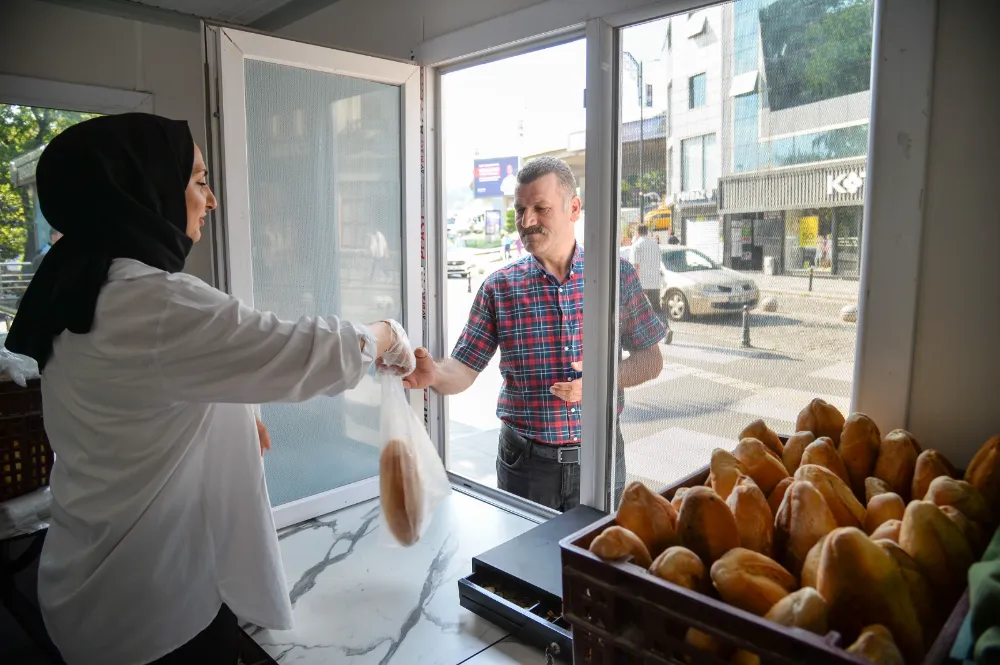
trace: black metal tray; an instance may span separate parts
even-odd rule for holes
[[[599,519],[606,514],[586,506],[580,506],[564,513],[477,557],[472,560],[472,574],[458,581],[460,605],[505,630],[518,640],[547,652],[564,662],[572,663],[572,637],[569,624],[562,616],[562,573],[559,540]]]

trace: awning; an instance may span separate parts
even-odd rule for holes
[[[828,162],[727,176],[720,179],[721,200],[720,211],[726,214],[749,212],[777,211],[800,208],[822,208],[863,205],[866,176],[866,158],[853,158]]]
[[[734,97],[757,92],[759,74],[757,70],[753,70],[736,75],[733,77],[730,90],[730,95]]]
[[[11,184],[15,187],[22,187],[30,184],[34,182],[37,165],[39,159],[45,147],[43,146],[18,157],[11,162]]]

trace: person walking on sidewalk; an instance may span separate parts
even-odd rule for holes
[[[547,156],[530,161],[519,173],[515,198],[516,226],[529,254],[488,276],[478,291],[465,327],[450,357],[436,361],[424,351],[417,353],[417,369],[403,384],[409,389],[430,387],[446,396],[468,390],[499,348],[502,383],[496,414],[502,422],[496,464],[498,488],[562,512],[579,504],[582,381],[584,250],[575,240],[574,229],[582,211],[573,174],[566,162]],[[628,261],[620,260],[620,347],[630,355],[619,363],[617,405],[620,412],[624,404],[624,388],[639,385],[660,375],[664,360],[657,345],[665,331],[644,295],[636,272]],[[619,429],[615,439],[618,461],[613,472],[615,506],[625,485],[624,442]]]
[[[648,227],[644,224],[640,224],[636,230],[636,235],[632,247],[632,263],[637,270],[641,287],[654,312],[667,329],[664,339],[665,344],[669,344],[672,340],[672,332],[667,325],[667,318],[662,308],[661,295],[662,276],[661,267],[662,260],[660,247],[648,234]]]
[[[512,254],[511,249],[513,240],[511,233],[505,233],[503,239],[503,243],[504,259],[508,260],[512,258]]]

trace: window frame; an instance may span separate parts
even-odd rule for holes
[[[707,106],[707,72],[702,72],[688,77],[688,110],[693,110]],[[700,104],[695,104],[695,89],[696,81],[701,83],[703,87],[702,100]]]
[[[923,193],[926,176],[937,12],[937,0],[874,0],[875,12],[868,176],[873,185],[865,195],[865,219],[879,219],[878,225],[865,224],[862,233],[861,278],[852,407],[896,428],[908,425],[923,217]],[[582,0],[570,7],[560,0],[545,1],[420,43],[415,52],[417,61],[429,69],[467,57],[479,57],[585,28],[587,40],[587,185],[585,206],[593,218],[614,220],[616,193],[612,183],[617,152],[618,30],[633,24],[697,9],[712,4],[699,0]],[[611,376],[618,363],[613,347],[618,317],[609,316],[617,307],[617,271],[610,270],[617,260],[617,224],[588,224],[584,244],[603,249],[589,251],[585,277],[584,332],[584,373],[590,376]],[[604,510],[608,503],[605,478],[614,418],[611,409],[616,389],[614,380],[584,382],[584,403],[598,405],[584,410],[580,502]],[[432,186],[442,193],[440,174]]]

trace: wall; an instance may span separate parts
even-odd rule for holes
[[[196,141],[205,148],[205,106],[203,94],[202,39],[199,32],[115,17],[36,0],[19,0],[4,10],[4,19],[0,26],[0,73],[153,93],[155,113],[188,121]],[[206,280],[212,280],[212,249],[207,235],[191,254],[187,266],[188,271]]]
[[[423,41],[512,12],[537,4],[542,0],[339,0],[324,9],[279,31],[282,36],[340,48],[400,59],[410,59],[412,51]]]
[[[910,427],[925,445],[947,450],[956,464],[964,465],[987,436],[1000,433],[1000,211],[995,194],[1000,177],[1000,123],[1000,93],[997,88],[996,63],[1000,62],[1000,45],[995,37],[1000,24],[1000,8],[994,0],[941,1],[939,5],[930,140],[915,349],[910,404]]]
[[[695,13],[692,18],[707,21],[705,32],[695,37],[688,37],[686,25],[690,19],[683,15],[671,18],[672,46],[670,57],[671,69],[671,105],[670,132],[672,137],[671,194],[682,192],[682,143],[685,139],[711,134],[715,136],[714,146],[709,157],[716,165],[715,173],[720,176],[722,147],[721,134],[722,110],[727,88],[723,88],[723,7],[719,6]],[[706,105],[690,109],[689,77],[702,73],[706,75]],[[718,183],[714,178],[705,188],[718,189]]]

